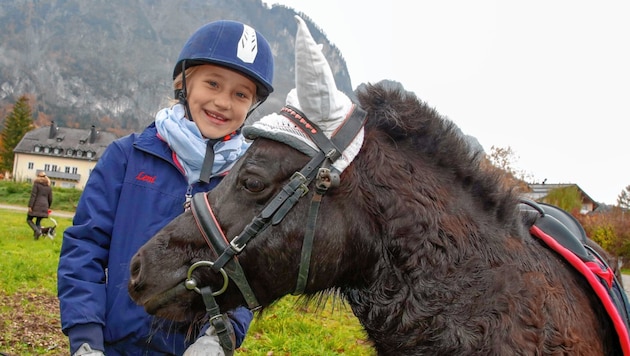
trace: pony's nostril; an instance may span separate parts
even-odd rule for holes
[[[141,291],[142,285],[140,276],[141,272],[141,263],[138,257],[134,257],[131,262],[130,273],[130,278],[128,282],[128,289],[131,296]]]
[[[132,280],[135,280],[139,278],[141,271],[141,266],[140,257],[139,259],[137,255],[132,259],[130,269],[130,276]]]

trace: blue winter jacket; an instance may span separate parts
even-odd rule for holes
[[[190,325],[168,321],[149,315],[129,298],[127,289],[130,260],[140,247],[169,222],[184,211],[183,206],[189,186],[181,168],[173,161],[173,153],[167,144],[158,137],[155,125],[151,124],[140,134],[133,134],[117,140],[109,145],[91,173],[76,210],[73,226],[65,229],[58,268],[58,295],[60,303],[62,331],[70,338],[72,354],[85,341],[94,349],[104,350],[107,355],[181,355],[195,339],[190,340],[185,337]],[[231,314],[238,347],[242,341],[252,319],[252,312],[245,308],[239,308]],[[219,178],[212,178],[209,184],[197,183],[191,193],[210,190],[219,183]]]

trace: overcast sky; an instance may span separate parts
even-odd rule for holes
[[[476,137],[488,154],[492,146],[512,149],[516,155],[512,167],[533,176],[533,182],[576,183],[595,201],[616,205],[617,196],[630,184],[630,1],[536,0],[521,1],[503,0],[422,0],[418,1],[400,0],[270,0],[269,4],[280,3],[308,15],[340,50],[346,61],[353,85],[387,79],[398,81],[424,101],[458,124],[464,133]]]

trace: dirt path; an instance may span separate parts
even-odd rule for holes
[[[27,207],[12,205],[4,204],[0,204],[0,209],[12,210],[19,211],[27,212]],[[51,214],[49,215],[52,217],[62,217],[71,218],[74,216],[74,212],[70,212],[56,211],[53,209]]]

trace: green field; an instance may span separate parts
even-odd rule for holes
[[[56,271],[63,230],[72,223],[70,219],[53,215],[59,226],[56,238],[34,240],[32,231],[25,222],[25,213],[0,208],[0,315],[0,351],[12,355],[68,355],[67,338],[61,333],[56,294]],[[244,343],[236,354],[273,356],[284,355],[375,355],[366,338],[357,320],[345,304],[331,298],[319,309],[314,305],[304,306],[297,297],[287,296],[274,306],[267,309],[261,317],[254,320]],[[49,222],[45,219],[41,224],[46,227]]]

